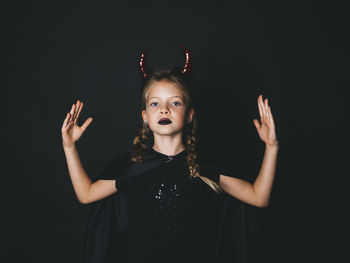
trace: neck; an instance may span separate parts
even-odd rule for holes
[[[183,141],[178,142],[174,141],[164,140],[158,141],[160,140],[155,140],[153,145],[152,148],[158,152],[159,152],[166,155],[175,155],[185,150],[185,148],[182,142]]]

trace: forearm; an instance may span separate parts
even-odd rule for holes
[[[80,203],[85,203],[87,199],[88,192],[91,185],[92,184],[90,179],[86,173],[81,163],[77,149],[75,145],[67,147],[63,145],[63,148],[65,153],[68,169],[73,187],[77,197]]]
[[[257,177],[253,185],[254,190],[256,194],[259,204],[263,207],[268,206],[271,192],[274,180],[275,175],[277,156],[279,147],[278,144],[275,146],[270,146],[266,145],[265,151],[263,159],[261,168]]]

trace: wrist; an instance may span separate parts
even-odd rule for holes
[[[71,144],[66,144],[62,143],[64,151],[65,150],[74,150],[76,148],[75,143]]]
[[[267,143],[265,144],[266,148],[277,149],[279,148],[279,144],[277,139],[274,143],[269,144]]]

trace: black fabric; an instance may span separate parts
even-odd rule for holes
[[[118,262],[123,263],[150,262],[154,263],[161,262],[193,262],[214,263],[239,262],[244,263],[261,262],[264,255],[259,228],[257,224],[256,213],[257,208],[233,198],[226,193],[219,195],[199,178],[191,178],[186,160],[186,151],[179,153],[171,160],[165,155],[156,151],[151,148],[145,152],[142,163],[132,163],[129,151],[117,158],[101,172],[97,179],[116,180],[117,193],[97,202],[91,204],[88,220],[85,248],[85,263],[107,263]],[[199,162],[201,175],[209,178],[218,183],[220,174],[234,176],[231,169]]]

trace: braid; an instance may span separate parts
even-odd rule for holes
[[[192,122],[185,128],[185,137],[186,135],[185,147],[187,151],[187,162],[189,167],[190,175],[192,178],[199,177],[202,181],[210,186],[214,191],[218,193],[222,193],[223,192],[219,185],[214,181],[204,176],[200,176],[200,167],[196,162],[197,156],[195,148],[196,148],[196,141],[197,143],[196,137],[197,123],[196,118],[193,118]]]
[[[132,149],[131,148],[132,161],[137,162],[142,162],[142,157],[144,153],[147,148],[147,143],[149,139],[150,131],[149,127],[143,123],[142,126],[140,124],[136,135],[134,139]]]
[[[197,156],[195,148],[196,146],[196,128],[195,119],[193,119],[192,124],[188,126],[187,127],[187,132],[185,131],[187,134],[185,143],[185,147],[187,151],[187,162],[189,167],[190,175],[190,176],[194,178],[200,176],[199,171],[199,166],[196,162]]]

